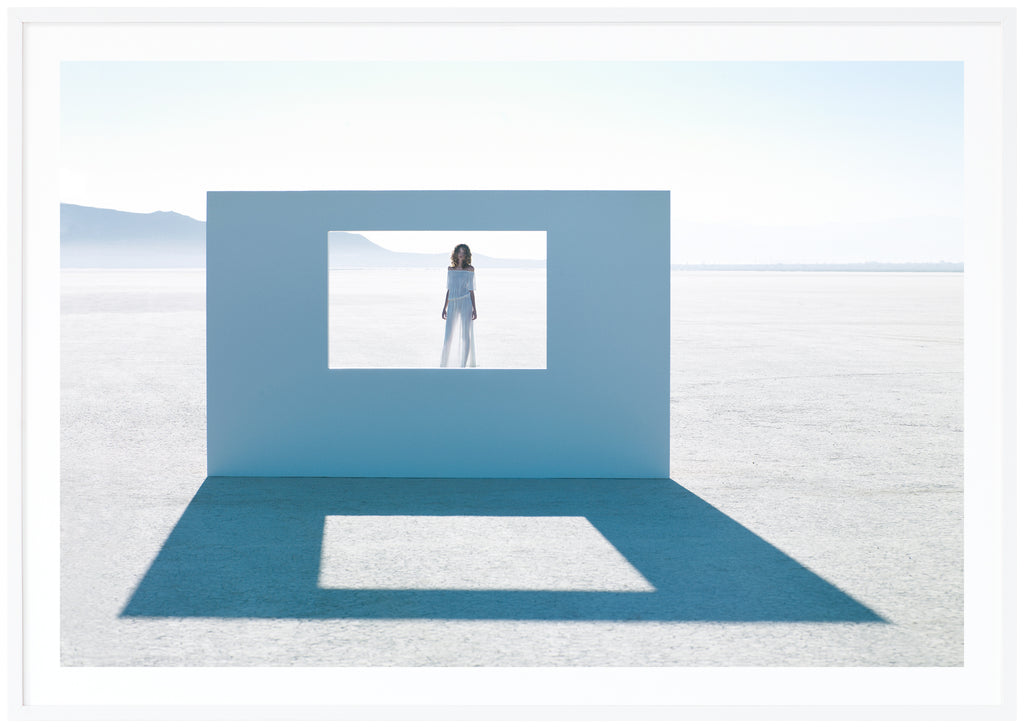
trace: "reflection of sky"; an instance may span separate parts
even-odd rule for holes
[[[937,216],[960,220],[963,190],[962,65],[958,63],[790,62],[242,63],[77,63],[62,65],[62,201],[137,211],[172,209],[205,220],[205,189],[671,189],[674,224],[807,225]]]

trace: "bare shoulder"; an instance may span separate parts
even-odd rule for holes
[[[472,271],[476,269],[471,265],[467,265],[466,268],[467,270]]]

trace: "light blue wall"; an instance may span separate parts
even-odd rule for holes
[[[570,477],[668,477],[669,462],[669,193],[656,191],[442,191],[376,192],[315,191],[311,192],[209,192],[207,200],[207,344],[208,467],[210,476]],[[328,298],[327,231],[350,230],[547,230],[547,370],[399,369],[328,369]]]

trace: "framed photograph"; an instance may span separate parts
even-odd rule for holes
[[[11,9],[8,24],[9,252],[7,270],[11,716],[24,719],[888,719],[1011,718],[1014,707],[1015,562],[1016,16],[1014,9],[350,8]]]

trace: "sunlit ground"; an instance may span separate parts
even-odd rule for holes
[[[221,619],[205,617],[136,618],[120,616],[205,478],[205,348],[203,271],[63,271],[61,354],[61,660],[64,665],[956,665],[963,664],[962,427],[962,276],[954,274],[673,273],[672,286],[671,477],[682,497],[689,493],[707,503],[721,523],[734,523],[885,620],[881,622],[717,621],[713,618],[677,621],[462,619]],[[468,521],[449,528],[467,547],[435,557],[464,559],[464,574],[485,574],[489,559],[505,559],[519,542],[538,568],[508,573],[497,588],[571,588],[586,576],[567,571],[558,554],[509,522],[500,545]],[[345,587],[358,573],[351,563],[398,558],[394,527],[320,517],[311,527],[327,551],[311,555],[310,567],[328,590]],[[580,569],[620,574],[618,588],[640,589],[626,564],[579,521],[569,520],[543,532],[593,546],[580,555]],[[444,587],[445,576],[430,572],[430,561],[411,559],[387,579]],[[379,551],[344,555],[344,529],[377,535]],[[407,537],[429,542],[438,522],[422,522]],[[673,533],[663,521],[660,536],[685,542],[684,524]],[[243,582],[216,585],[245,596],[250,586]],[[657,598],[657,593],[635,591],[628,598]],[[177,588],[180,599],[192,588],[185,580]],[[665,556],[686,560],[686,548]],[[443,290],[435,305],[438,325]],[[644,534],[641,521],[630,538]],[[374,308],[386,320],[387,307]]]

